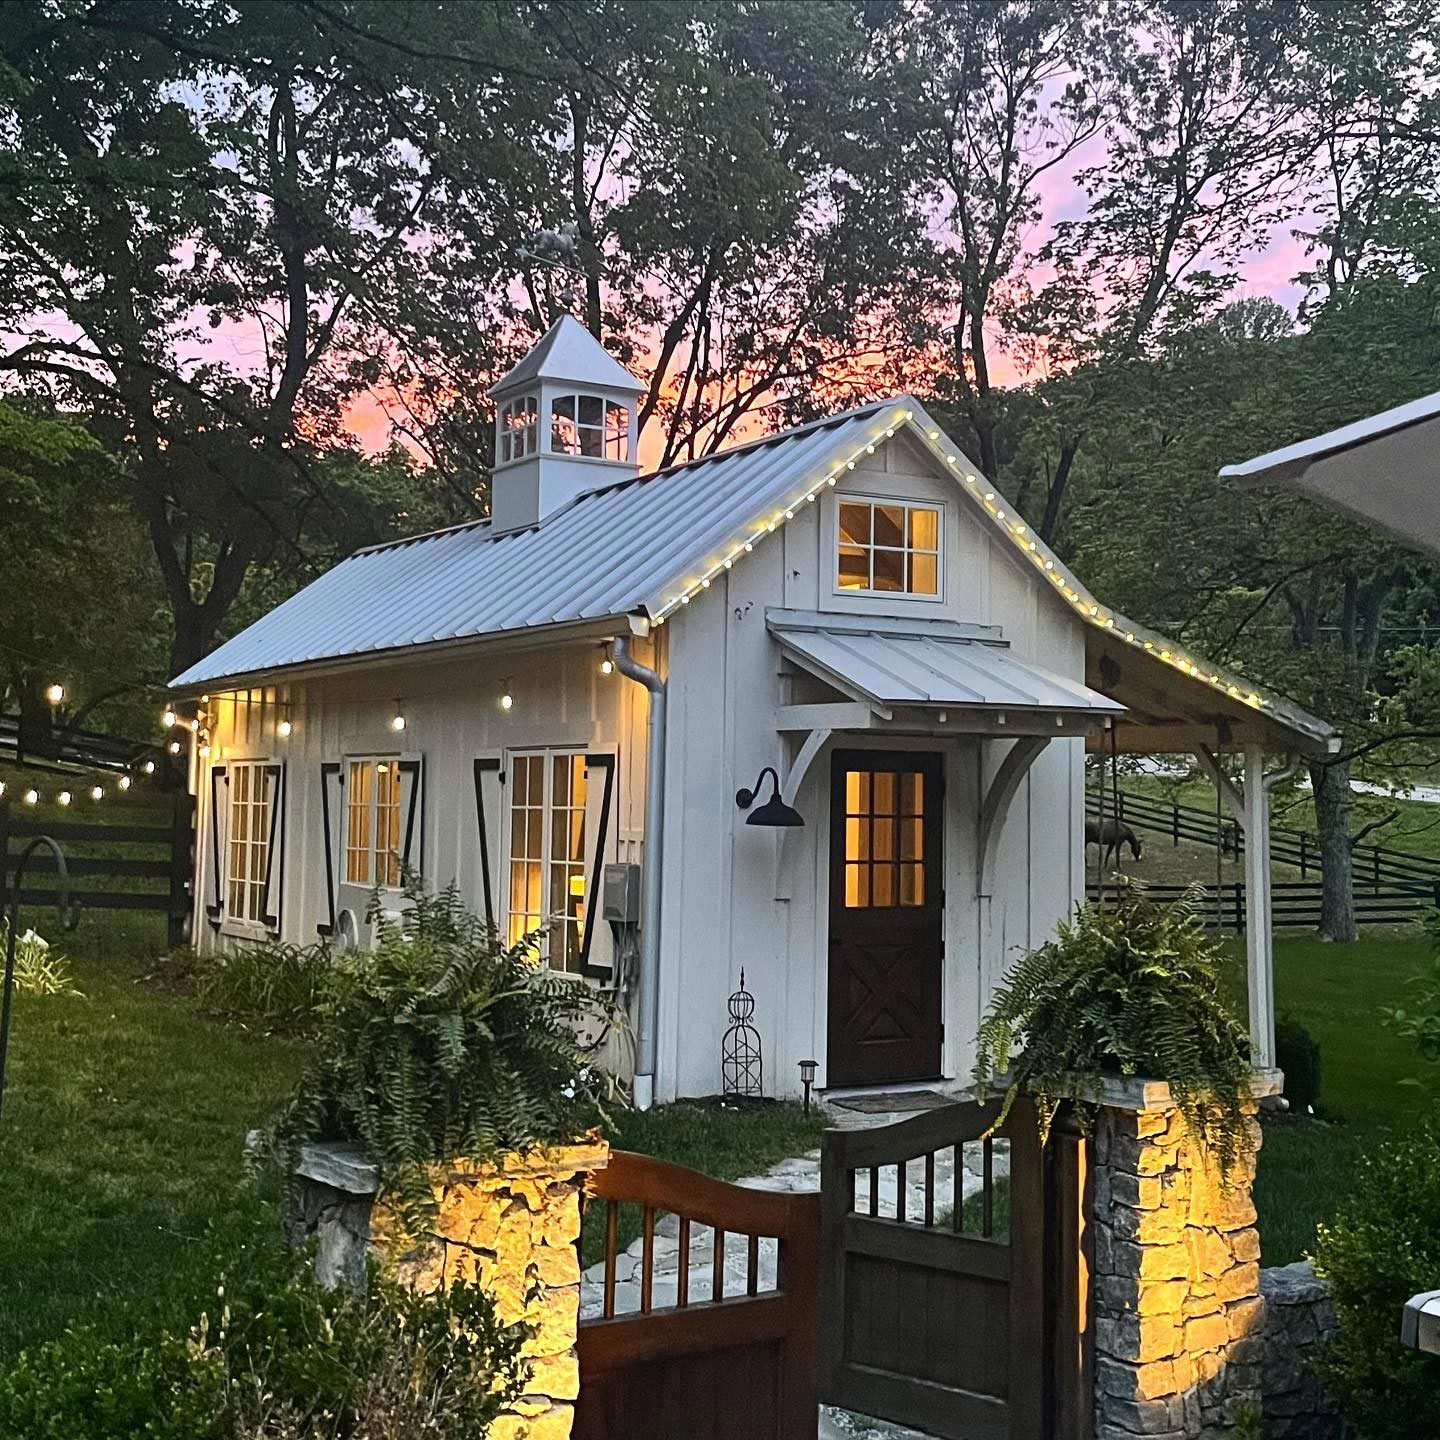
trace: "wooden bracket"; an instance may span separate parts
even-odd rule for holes
[[[977,895],[986,896],[992,892],[994,867],[1004,822],[1014,795],[1034,762],[1050,743],[1049,736],[1023,736],[1013,742],[986,790],[981,806],[978,842]]]

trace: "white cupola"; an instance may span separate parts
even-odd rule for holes
[[[581,494],[638,473],[637,405],[644,388],[573,316],[565,315],[555,322],[533,349],[487,393],[496,403],[495,461],[492,475],[491,516],[494,532],[511,531],[536,525]]]

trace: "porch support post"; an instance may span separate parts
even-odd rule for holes
[[[1264,773],[1264,753],[1258,745],[1247,744],[1244,751],[1244,811],[1246,886],[1246,929],[1249,1018],[1253,1063],[1264,1071],[1275,1068],[1275,1025],[1271,875],[1269,820],[1269,791]]]

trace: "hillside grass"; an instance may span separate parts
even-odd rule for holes
[[[1422,1064],[1413,1048],[1384,1028],[1381,1008],[1404,1002],[1409,980],[1421,972],[1429,956],[1428,942],[1417,932],[1370,933],[1354,946],[1332,945],[1310,937],[1282,937],[1277,940],[1275,985],[1278,1011],[1303,1023],[1319,1043],[1323,1071],[1319,1122],[1297,1120],[1266,1124],[1258,1168],[1256,1192],[1264,1265],[1287,1264],[1313,1249],[1316,1224],[1331,1219],[1350,1191],[1355,1165],[1383,1131],[1412,1124],[1433,1103],[1421,1089],[1403,1082],[1418,1075]]]

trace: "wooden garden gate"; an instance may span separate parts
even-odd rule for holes
[[[880,1128],[826,1132],[822,1162],[826,1316],[821,1359],[821,1393],[825,1402],[957,1440],[1081,1440],[1088,1434],[1090,1404],[1086,1372],[1088,1306],[1081,1220],[1086,1159],[1083,1141],[1073,1134],[1056,1134],[1042,1152],[1031,1103],[1020,1099],[994,1136],[999,1104],[954,1104]],[[961,1177],[967,1170],[979,1187],[963,1202]],[[939,1183],[949,1167],[954,1181]]]
[[[580,1323],[578,1345],[581,1384],[573,1440],[815,1440],[818,1426],[817,1355],[820,1324],[820,1196],[766,1192],[726,1184],[662,1160],[616,1151],[587,1184],[586,1213],[603,1206],[605,1237],[604,1314]],[[637,1281],[619,1280],[621,1206],[638,1206],[642,1247]],[[690,1263],[659,1265],[662,1249]],[[772,1278],[761,1257],[776,1259]]]

